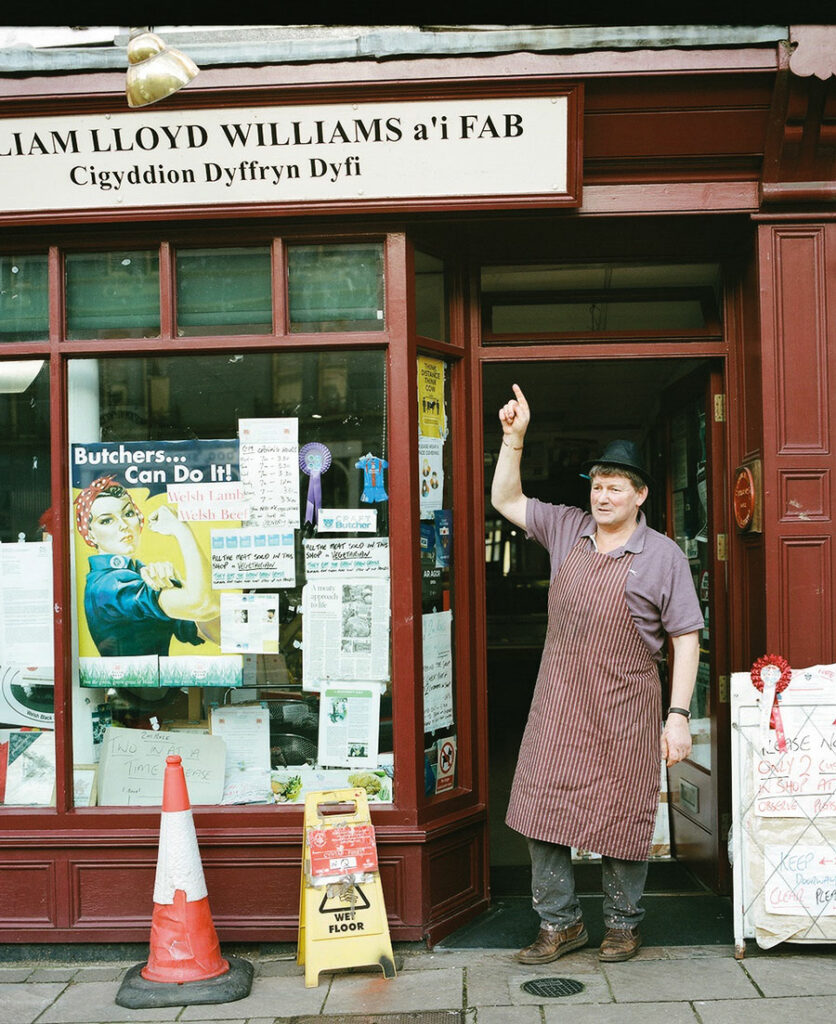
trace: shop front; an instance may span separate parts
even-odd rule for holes
[[[666,773],[656,859],[681,864],[717,893],[729,892],[730,738],[728,677],[771,649],[802,665],[834,662],[832,443],[833,262],[832,153],[827,136],[834,81],[794,74],[784,43],[759,37],[748,46],[542,53],[369,61],[206,68],[191,86],[152,108],[127,112],[118,73],[0,78],[0,423],[0,765],[0,935],[5,942],[145,941],[150,923],[163,761],[170,751],[183,756],[215,923],[222,941],[290,941],[297,936],[304,793],[352,784],[369,794],[392,938],[436,942],[520,886],[526,854],[502,817],[543,642],[548,568],[537,548],[497,517],[486,498],[499,438],[496,411],[518,382],[535,412],[522,472],[527,492],[548,501],[585,502],[579,466],[613,436],[637,441],[654,470],[649,518],[687,553],[704,613],[691,759]]]

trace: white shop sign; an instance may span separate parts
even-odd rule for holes
[[[570,146],[577,146],[574,92],[565,90],[549,96],[508,97],[187,110],[150,110],[0,119],[0,183],[4,213],[220,205],[373,203],[378,208],[436,199],[451,204],[492,203],[499,206],[533,195],[545,203],[579,203]]]

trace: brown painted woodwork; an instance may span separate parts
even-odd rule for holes
[[[792,71],[793,57],[787,44],[779,47],[779,67],[775,80],[764,151],[761,196],[764,203],[800,203],[833,200],[836,196],[836,79],[831,75],[823,80],[817,76],[801,77]],[[817,36],[825,36],[829,43],[832,39],[832,28],[828,26],[804,26],[813,46]]]
[[[766,644],[770,652],[783,655],[795,669],[836,661],[836,610],[834,606],[834,524],[830,498],[836,462],[833,431],[836,420],[836,387],[832,378],[836,325],[826,313],[836,300],[836,222],[759,224],[758,241],[761,280],[768,285],[761,289],[761,324],[764,402],[764,445]]]
[[[677,858],[683,860],[714,892],[729,893],[731,884],[731,869],[726,846],[731,815],[731,785],[729,744],[730,714],[727,688],[721,687],[720,678],[730,676],[728,632],[728,595],[725,562],[718,557],[717,534],[727,534],[731,515],[731,487],[726,485],[732,474],[726,463],[726,418],[718,416],[718,397],[722,397],[721,409],[726,407],[727,384],[723,370],[718,368],[708,373],[702,371],[671,389],[665,397],[666,416],[671,416],[690,397],[704,405],[707,459],[709,566],[710,687],[708,703],[711,725],[711,770],[689,759],[668,769],[672,846]],[[684,787],[695,796],[696,810],[688,801],[682,791]]]
[[[129,245],[160,246],[163,299],[171,292],[171,249],[179,244],[273,244],[275,280],[283,279],[286,241],[386,238],[387,331],[372,335],[290,335],[285,331],[285,289],[274,288],[275,334],[233,340],[236,348],[278,351],[332,346],[385,348],[388,354],[391,524],[394,700],[397,806],[372,809],[392,938],[434,942],[488,906],[487,809],[489,771],[484,600],[483,494],[482,365],[492,362],[674,357],[705,357],[723,366],[727,419],[722,456],[712,458],[716,516],[727,515],[732,467],[762,457],[764,470],[764,533],[729,532],[728,604],[716,609],[728,628],[728,649],[717,666],[741,671],[768,648],[798,666],[836,661],[833,507],[836,320],[836,222],[821,204],[832,198],[835,108],[834,82],[794,77],[780,48],[766,46],[724,50],[660,50],[535,54],[204,69],[197,84],[167,101],[171,109],[447,95],[525,94],[580,83],[584,95],[577,169],[584,202],[579,210],[546,210],[525,202],[515,211],[447,211],[435,200],[389,210],[345,204],[314,216],[313,207],[277,207],[182,209],[4,219],[5,251],[49,251],[51,300],[49,340],[3,345],[0,357],[51,359],[55,598],[57,807],[0,811],[0,942],[147,941],[160,815],[152,809],[71,808],[69,558],[68,539],[66,358],[113,352],[110,340],[64,341],[60,312],[63,250]],[[417,421],[411,261],[413,244],[443,257],[449,267],[451,342],[420,341],[420,350],[450,360],[453,395],[451,412],[457,545],[455,639],[460,773],[456,790],[442,798],[424,797],[422,767],[420,580],[417,565],[418,497],[412,483]],[[482,262],[609,259],[711,260],[724,263],[723,331],[706,338],[538,338],[534,344],[481,344],[477,266]],[[301,807],[196,808],[195,821],[220,940],[293,941],[297,933]],[[124,74],[104,73],[0,79],[0,117],[123,108]],[[681,813],[677,834],[678,851],[722,892],[727,882],[722,819],[730,804],[728,707],[717,696],[715,779],[710,827]],[[230,338],[178,338],[166,312],[158,347],[185,354],[228,350]],[[805,216],[787,214],[787,205],[763,220],[761,203],[806,201]],[[149,353],[148,340],[120,341],[119,354]]]

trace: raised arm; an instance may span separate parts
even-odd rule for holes
[[[522,491],[520,469],[524,438],[530,421],[530,409],[521,389],[517,384],[512,384],[515,398],[507,402],[498,412],[503,433],[502,440],[491,486],[491,503],[498,512],[511,522],[524,529],[526,525],[526,514],[527,498]]]
[[[188,524],[180,521],[168,506],[163,505],[150,517],[149,526],[155,532],[174,537],[180,547],[184,562],[185,578],[174,585],[160,590],[159,603],[164,612],[172,618],[190,619],[197,622],[204,622],[215,619],[219,614],[219,595],[211,587],[211,570],[208,560],[200,548]]]

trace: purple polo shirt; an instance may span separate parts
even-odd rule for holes
[[[702,629],[705,623],[686,556],[672,539],[648,527],[644,513],[640,512],[636,530],[624,545],[606,554],[616,559],[627,553],[634,553],[625,588],[627,606],[639,633],[655,661],[663,660],[665,635],[676,636]],[[526,508],[526,533],[549,550],[551,562],[551,578],[555,577],[571,550],[582,536],[591,538],[597,528],[592,515],[576,507],[546,503],[534,498],[528,498]]]

